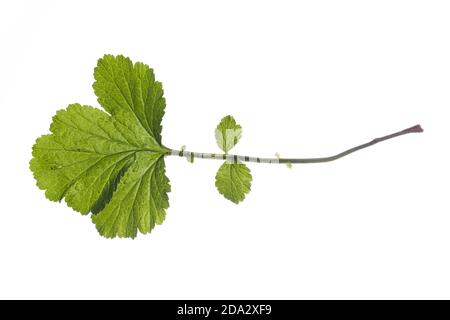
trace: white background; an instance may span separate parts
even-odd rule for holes
[[[308,298],[450,298],[450,207],[449,202],[450,2],[442,1],[202,1],[2,1],[0,5],[0,106],[1,110],[0,243],[0,298]],[[214,128],[223,115],[232,114],[243,127],[243,137],[235,153],[262,156],[326,156],[376,137],[420,123],[426,132],[397,138],[332,163],[294,166],[291,170],[282,165],[250,164],[254,179],[251,192],[243,203],[237,206],[220,196],[213,185],[219,161],[199,160],[192,165],[180,158],[168,158],[166,169],[172,185],[167,220],[149,235],[133,240],[105,240],[98,235],[91,221],[62,204],[48,201],[36,186],[28,167],[32,145],[38,136],[46,133],[55,111],[75,102],[98,106],[92,87],[95,62],[105,53],[122,54],[149,64],[164,85],[167,105],[163,126],[163,143],[175,149],[186,143],[188,150],[215,152]]]

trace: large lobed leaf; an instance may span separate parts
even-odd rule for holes
[[[160,145],[161,143],[161,123],[165,107],[165,99],[163,96],[163,90],[161,82],[155,81],[153,70],[146,65],[140,62],[133,64],[130,59],[121,55],[118,56],[106,55],[99,60],[94,72],[95,81],[93,85],[94,90],[98,98],[98,101],[105,110],[113,115],[120,110],[126,110],[131,111],[135,115],[139,122]]]
[[[162,223],[168,205],[169,180],[165,175],[164,154],[170,151],[161,144],[161,122],[164,112],[165,103],[161,84],[155,81],[153,72],[148,66],[141,63],[133,64],[127,57],[106,55],[98,61],[94,76],[96,80],[94,87],[98,100],[107,113],[93,107],[74,104],[63,110],[57,111],[50,128],[51,134],[41,136],[33,147],[33,155],[30,166],[39,187],[45,190],[47,198],[54,201],[65,199],[66,203],[75,210],[83,214],[94,213],[92,218],[100,234],[106,237],[135,237],[138,231],[148,234],[156,224]]]

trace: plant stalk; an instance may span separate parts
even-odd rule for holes
[[[193,152],[182,150],[172,150],[166,155],[185,157],[192,162],[194,158],[209,159],[222,160],[226,160],[232,163],[246,162],[263,163],[293,164],[300,163],[320,163],[333,161],[339,159],[359,150],[369,147],[383,141],[407,134],[412,133],[420,133],[424,131],[420,125],[416,125],[411,127],[385,136],[373,139],[371,141],[354,147],[332,156],[312,158],[268,158],[245,156],[230,154],[223,154],[207,153]]]

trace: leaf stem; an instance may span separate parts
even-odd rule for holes
[[[223,154],[205,153],[193,152],[182,150],[170,150],[167,155],[185,157],[189,160],[196,158],[206,159],[227,160],[234,163],[242,162],[269,163],[289,164],[300,163],[318,163],[334,161],[357,151],[371,146],[383,141],[407,134],[412,133],[420,133],[424,131],[420,125],[416,125],[411,127],[385,136],[373,139],[371,141],[354,147],[332,156],[313,158],[268,158],[245,156],[230,154]]]

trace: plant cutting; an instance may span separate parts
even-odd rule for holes
[[[106,238],[123,237],[135,238],[138,232],[145,234],[164,221],[169,202],[170,183],[165,171],[165,157],[172,156],[185,157],[192,162],[196,159],[211,159],[223,161],[216,175],[215,184],[220,194],[234,203],[242,202],[251,188],[252,174],[246,163],[291,164],[319,163],[333,161],[380,142],[403,135],[423,131],[419,124],[404,130],[378,138],[329,157],[311,158],[266,158],[232,154],[230,150],[238,143],[242,135],[242,128],[231,115],[222,118],[215,131],[215,137],[221,153],[193,152],[169,148],[162,143],[162,121],[166,104],[161,83],[155,80],[154,71],[142,62],[133,63],[128,57],[106,55],[99,60],[95,69],[93,89],[103,110],[86,105],[72,104],[65,109],[57,111],[50,126],[50,133],[39,137],[33,147],[30,168],[40,189],[45,190],[46,197],[53,201],[65,200],[68,206],[84,215],[91,213],[92,220],[100,234]]]

